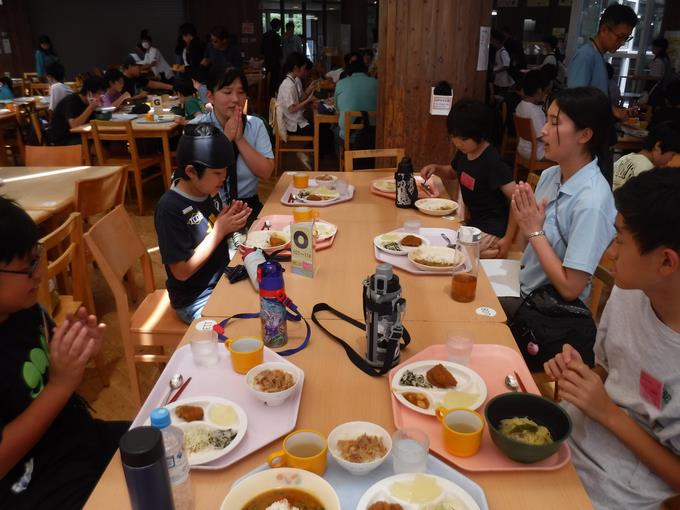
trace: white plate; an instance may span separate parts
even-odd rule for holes
[[[440,272],[452,272],[454,268],[458,267],[465,262],[465,257],[460,251],[444,246],[425,246],[414,249],[408,252],[409,261],[419,269],[427,271]],[[428,254],[445,257],[453,257],[453,265],[440,267],[423,264],[416,261],[416,259]]]
[[[212,396],[207,396],[203,397],[196,397],[185,399],[181,399],[171,404],[165,406],[169,411],[171,416],[172,424],[177,426],[183,430],[199,425],[205,425],[215,428],[224,430],[230,428],[237,430],[237,434],[231,442],[225,448],[218,450],[210,449],[194,453],[189,453],[189,465],[198,465],[206,463],[221,457],[235,448],[241,441],[245,435],[247,427],[247,417],[242,408],[232,401]],[[237,424],[230,426],[225,426],[216,424],[210,420],[210,409],[215,404],[227,406],[231,406],[236,413],[237,419]],[[174,409],[181,405],[193,405],[202,407],[204,410],[204,419],[201,421],[187,422],[181,419],[175,414]]]
[[[312,204],[330,202],[336,200],[340,197],[340,193],[336,191],[328,189],[321,189],[319,188],[307,188],[297,193],[297,199],[305,203],[310,203]],[[323,197],[323,200],[308,200],[307,196],[312,194],[317,195]]]
[[[317,176],[312,179],[317,182],[317,184],[321,185],[334,183],[339,178],[335,176],[327,173],[320,176]],[[329,177],[329,179],[321,179],[322,176]]]
[[[389,249],[384,246],[386,243],[393,242],[399,243],[401,239],[408,235],[413,235],[423,241],[422,246],[428,246],[431,242],[424,237],[416,234],[411,234],[407,232],[390,232],[376,236],[373,241],[374,246],[380,250],[393,255],[403,256],[420,247],[400,246],[400,251]]]
[[[378,190],[383,192],[392,193],[396,193],[396,182],[394,178],[389,178],[385,179],[379,180],[373,182],[373,186]]]
[[[480,510],[477,504],[469,493],[453,482],[444,478],[435,475],[427,474],[419,474],[405,473],[386,478],[376,483],[367,490],[362,497],[357,505],[356,510],[367,510],[369,506],[378,501],[382,501],[401,504],[403,510],[416,510],[431,509],[436,507],[436,503],[440,502],[451,501],[457,510]],[[426,477],[436,480],[437,485],[442,489],[442,495],[437,499],[422,504],[412,503],[408,503],[393,496],[391,489],[392,485],[397,482],[409,482],[415,480],[416,476]]]
[[[261,248],[266,252],[279,250],[287,248],[290,244],[290,234],[283,231],[271,230],[263,230],[259,231],[253,231],[249,232],[243,246],[251,248]],[[282,238],[286,239],[286,243],[280,245],[272,246],[269,245],[269,239],[272,234],[277,234]]]
[[[334,236],[337,232],[337,226],[331,223],[327,222],[323,220],[316,220],[314,226],[314,232],[318,234],[315,241],[323,241],[329,239]],[[282,231],[290,237],[290,224],[284,227]]]
[[[434,416],[435,409],[439,406],[446,407],[444,400],[449,392],[453,392],[450,399],[459,398],[470,402],[466,405],[451,405],[450,407],[460,407],[475,410],[483,404],[487,395],[487,387],[481,376],[466,366],[442,360],[424,360],[406,365],[397,371],[392,380],[391,389],[398,401],[410,409],[423,414]],[[425,377],[426,371],[438,364],[442,364],[454,376],[458,383],[455,389],[429,388],[423,388],[412,386],[407,386],[400,384],[400,380],[407,370]],[[402,393],[424,393],[428,398],[431,407],[426,409],[418,407],[407,400]],[[459,394],[464,391],[465,395]]]
[[[116,107],[112,106],[110,107],[99,107],[94,111],[101,112],[105,112],[103,113],[110,112],[114,112],[116,109]]]
[[[112,116],[112,120],[122,121],[133,120],[135,119],[139,116],[135,114],[125,113],[113,113]]]
[[[443,216],[451,214],[458,209],[458,203],[451,200],[440,198],[428,198],[415,201],[415,205],[422,213],[434,216]],[[442,208],[446,206],[446,210]]]

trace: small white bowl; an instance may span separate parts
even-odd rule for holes
[[[380,466],[389,455],[392,447],[392,440],[390,435],[385,429],[374,423],[361,421],[354,421],[342,424],[333,429],[328,437],[328,449],[335,460],[339,465],[351,474],[356,475],[364,475]],[[361,463],[350,462],[341,457],[337,444],[339,440],[355,439],[362,435],[363,434],[381,437],[387,450],[384,456],[380,458],[369,462]]]
[[[451,200],[440,198],[427,198],[418,200],[415,203],[416,208],[421,212],[428,215],[437,216],[444,216],[449,215],[458,209],[459,206],[457,202]]]
[[[301,369],[290,364],[281,362],[266,362],[253,367],[246,375],[246,382],[249,389],[254,396],[268,406],[272,407],[281,405],[291,395],[295,392],[300,383],[301,375]],[[282,391],[273,393],[260,391],[254,387],[254,378],[261,372],[266,369],[273,370],[279,369],[293,375],[294,383],[292,387]]]

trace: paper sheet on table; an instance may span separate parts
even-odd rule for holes
[[[508,259],[484,259],[480,261],[490,281],[497,297],[520,297],[519,281],[520,261]]]

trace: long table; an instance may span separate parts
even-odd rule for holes
[[[390,393],[386,377],[377,378],[364,375],[350,363],[341,347],[312,325],[312,339],[309,346],[289,359],[305,371],[305,382],[296,428],[311,428],[327,434],[340,423],[356,420],[370,421],[381,425],[391,432],[395,430],[392,415]],[[532,509],[573,510],[592,508],[574,467],[570,464],[556,471],[520,471],[500,473],[463,473],[484,488],[490,508],[494,510]],[[192,471],[192,480],[196,497],[195,509],[217,509],[233,482],[256,467],[266,462],[267,456],[280,447],[280,440],[270,444],[233,465],[220,471]],[[112,460],[84,508],[125,510],[130,509],[120,458],[118,452]],[[426,346],[443,342],[453,325],[442,322],[407,321],[406,325],[412,335],[412,343],[402,354],[403,361]],[[477,343],[494,343],[518,349],[509,330],[504,324],[475,322],[465,324],[465,329]],[[360,352],[364,345],[361,332],[340,321],[334,321],[333,329],[346,338]],[[259,334],[260,323],[256,320],[236,321],[229,329],[230,334],[235,336]],[[298,345],[305,331],[300,323],[289,326],[289,345]],[[197,331],[194,323],[187,331],[181,343],[183,345],[203,334]],[[170,375],[164,373],[156,384],[166,387]],[[215,395],[228,398],[229,390],[216,388]],[[190,384],[182,396],[188,397],[194,396]]]
[[[370,193],[369,186],[371,180],[391,175],[387,173],[354,172],[337,174],[356,188],[353,200],[333,206],[318,208],[321,218],[336,224],[339,229],[332,247],[316,252],[315,261],[318,268],[313,279],[290,273],[290,263],[284,263],[287,295],[298,305],[303,316],[310,317],[314,303],[325,302],[356,318],[362,318],[361,284],[366,277],[374,272],[379,261],[374,258],[373,237],[401,227],[405,219],[416,218],[421,221],[423,227],[458,229],[459,222],[425,215],[415,210],[398,209],[390,199]],[[400,269],[394,269],[400,279],[407,306],[406,317],[413,320],[455,322],[468,321],[505,322],[506,317],[486,275],[480,267],[476,299],[470,303],[457,303],[450,298],[451,277],[412,274]],[[206,316],[226,317],[238,313],[259,311],[259,299],[248,280],[231,285],[226,278],[222,278],[202,313]],[[292,214],[292,208],[280,203],[280,199],[293,178],[284,174],[277,184],[260,215]],[[478,308],[493,309],[494,316],[479,314]]]

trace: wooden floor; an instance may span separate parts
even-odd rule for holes
[[[121,341],[117,315],[112,294],[100,272],[91,266],[90,274],[98,317],[107,324],[107,328],[103,350],[106,367],[106,373],[110,378],[110,385],[104,388],[94,367],[86,369],[84,380],[77,391],[89,402],[94,411],[95,417],[103,419],[132,420],[138,411],[131,400],[131,391]],[[140,216],[134,203],[129,200],[125,207],[135,223],[137,230],[150,252],[157,288],[164,288],[166,276],[157,247],[157,239],[154,226],[153,213],[155,206],[163,191],[161,182],[152,181],[145,185],[145,215]],[[159,368],[153,364],[138,364],[143,398],[149,393],[160,372]],[[269,181],[261,182],[258,188],[259,196],[263,202],[268,198],[277,180],[273,178]],[[300,164],[293,154],[287,154],[283,167],[290,170],[303,170]],[[337,162],[331,160],[323,163],[324,170],[337,170]],[[141,287],[141,275],[135,280]]]

